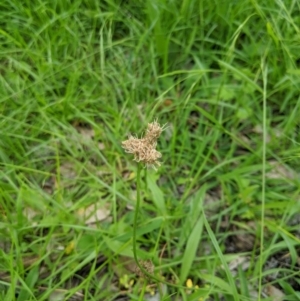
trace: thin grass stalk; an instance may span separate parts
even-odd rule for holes
[[[153,275],[148,272],[140,263],[138,259],[137,252],[137,232],[138,220],[138,216],[141,200],[141,174],[142,164],[138,162],[137,167],[137,175],[136,179],[137,189],[136,188],[137,193],[136,204],[134,216],[133,231],[133,251],[134,259],[135,261],[137,266],[144,275],[149,279],[151,279],[158,283],[158,288],[159,286],[160,288],[159,283],[165,284],[172,287],[179,289],[186,289],[186,287],[179,285],[173,284],[169,282],[162,279],[160,279]]]

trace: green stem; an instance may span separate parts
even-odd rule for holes
[[[145,191],[149,190],[148,189],[147,178],[147,170],[149,169],[145,168],[144,167],[145,173],[144,171],[145,185]]]
[[[146,271],[141,265],[138,259],[137,254],[137,222],[139,210],[141,199],[141,167],[142,169],[141,163],[138,163],[137,172],[137,195],[135,211],[134,217],[133,232],[133,253],[135,261],[137,265],[144,275],[146,275],[148,278],[153,280],[157,282],[158,284],[161,283],[165,284],[169,286],[177,288],[186,289],[186,287],[174,284],[168,282],[158,278]]]
[[[134,217],[133,234],[133,250],[134,258],[138,267],[143,271],[138,260],[137,253],[136,237],[137,235],[137,222],[140,204],[140,198],[141,200],[140,191],[140,179],[141,165],[142,164],[138,163],[137,172],[137,183],[136,192],[137,190],[136,204]]]
[[[143,287],[141,293],[140,293],[138,301],[143,301],[144,299],[144,297],[147,285],[147,281],[145,281],[143,285]]]

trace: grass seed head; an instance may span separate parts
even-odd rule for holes
[[[144,270],[148,273],[150,274],[154,274],[154,265],[152,261],[150,260],[140,260],[139,263]],[[138,276],[143,278],[146,277],[146,276],[142,270],[137,266],[136,267],[135,272]]]
[[[122,147],[124,148],[125,152],[130,153],[134,155],[134,159],[135,161],[144,163],[147,167],[151,167],[156,168],[156,166],[160,166],[159,158],[161,158],[161,153],[156,150],[157,140],[164,128],[160,126],[160,125],[156,120],[153,122],[148,124],[146,133],[144,137],[140,138],[135,137],[130,135],[129,139],[122,142]]]
[[[157,140],[158,139],[160,135],[163,130],[163,129],[157,121],[156,120],[153,122],[148,124],[146,133],[144,138],[151,144],[156,144]]]

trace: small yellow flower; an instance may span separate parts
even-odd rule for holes
[[[198,285],[194,285],[192,280],[191,279],[187,279],[186,283],[186,287],[188,288],[186,292],[187,294],[191,294],[192,292],[192,288],[195,292],[196,291],[200,288],[199,287]],[[197,300],[200,301],[204,301],[207,299],[205,298],[201,297]]]
[[[187,288],[192,288],[193,287],[193,283],[191,279],[187,279],[186,284]]]
[[[126,289],[130,289],[133,285],[134,284],[134,280],[129,278],[130,277],[126,274],[125,274],[119,278],[119,282],[121,286],[122,286]]]
[[[74,240],[72,241],[66,246],[64,251],[66,255],[70,255],[73,251],[75,248],[75,242]]]

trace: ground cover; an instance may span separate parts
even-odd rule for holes
[[[0,90],[0,248],[0,300],[236,300],[300,300],[299,263],[300,214],[299,189],[299,156],[300,18],[298,1],[157,1],[91,1],[12,1],[0,2]],[[137,231],[138,256],[143,264],[160,279],[161,283],[146,278],[139,272],[133,259],[133,225],[136,191],[137,163],[121,147],[130,134],[143,135],[148,123],[156,119],[167,126],[159,138],[157,148],[162,155],[157,171],[142,169],[142,192]]]

